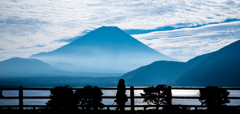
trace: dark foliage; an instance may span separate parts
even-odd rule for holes
[[[144,98],[143,102],[147,102],[147,104],[151,104],[152,103],[156,105],[169,105],[171,104],[169,100],[169,97],[171,97],[171,89],[169,92],[169,88],[168,90],[166,85],[158,85],[155,87],[150,87],[143,90],[145,94],[142,94],[141,92],[141,96],[143,97],[147,97],[145,98]]]
[[[74,94],[72,88],[71,90],[71,86],[70,89],[68,85],[63,87],[62,86],[58,87],[54,88],[56,89],[51,90],[51,96],[50,94],[51,101],[50,99],[47,103],[46,102],[47,106],[51,107],[51,109],[77,109],[77,104],[79,104],[77,99]]]
[[[89,85],[87,86],[86,86],[82,89],[76,91],[75,94],[76,95],[79,102],[80,102],[80,107],[81,105],[82,109],[87,110],[93,109],[97,110],[99,108],[103,108],[104,104],[100,101],[102,101],[102,97],[101,97],[103,94],[101,90],[102,89],[100,89],[96,86],[93,87]]]
[[[225,89],[220,87],[220,88],[216,86],[206,86],[206,87],[199,90],[200,92],[200,96],[199,100],[201,103],[201,105],[209,106],[214,108],[215,107],[221,106],[227,104],[225,103],[230,103],[230,99],[229,101],[228,98],[227,98],[229,94],[229,92]]]

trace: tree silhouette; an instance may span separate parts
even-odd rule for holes
[[[158,85],[155,87],[149,87],[143,90],[145,94],[142,94],[141,92],[141,96],[144,97],[145,97],[143,101],[143,102],[147,102],[147,104],[163,105],[171,105],[171,103],[169,101],[169,97],[171,97],[169,93],[170,92],[166,85]]]
[[[79,104],[77,99],[74,94],[72,88],[71,90],[71,86],[70,89],[68,85],[63,87],[62,86],[58,87],[54,88],[56,89],[51,90],[51,94],[50,96],[51,100],[49,100],[46,104],[53,109],[77,109],[77,104]]]
[[[101,90],[102,89],[100,89],[96,86],[93,87],[89,85],[87,87],[86,85],[83,89],[77,90],[76,89],[75,95],[76,95],[81,107],[82,107],[83,110],[90,110],[92,107],[95,111],[96,110],[99,108],[97,107],[102,108],[104,107],[104,104],[100,101],[102,101],[102,97],[101,97],[103,94]]]
[[[229,92],[225,89],[220,87],[219,89],[217,86],[207,86],[204,88],[200,89],[200,96],[199,100],[201,103],[201,105],[209,106],[210,110],[211,108],[215,108],[219,106],[225,105],[226,103],[230,103],[230,99],[229,101],[228,98],[227,98],[230,92]]]

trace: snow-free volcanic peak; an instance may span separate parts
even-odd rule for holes
[[[90,32],[85,35],[66,45],[53,51],[49,52],[36,54],[31,56],[31,58],[36,58],[51,64],[55,64],[59,62],[64,63],[69,63],[77,66],[78,72],[95,72],[114,73],[118,72],[119,73],[123,73],[132,70],[141,66],[146,65],[154,61],[161,60],[166,60],[173,61],[174,59],[162,54],[155,50],[147,46],[131,36],[117,27],[109,26],[104,26]]]

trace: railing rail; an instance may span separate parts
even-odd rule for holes
[[[18,88],[0,88],[0,90],[18,90],[19,92],[19,96],[15,97],[0,97],[0,99],[19,99],[19,105],[0,105],[0,107],[7,107],[9,110],[11,106],[12,107],[19,107],[19,110],[23,110],[23,107],[33,107],[34,110],[36,106],[37,107],[43,107],[47,108],[47,105],[23,105],[23,99],[49,99],[52,97],[48,96],[23,96],[23,91],[26,90],[52,90],[55,88],[26,88],[20,87]],[[134,99],[147,98],[145,97],[139,96],[135,96],[134,94],[134,90],[142,90],[148,87],[136,87],[130,86],[132,87],[126,87],[126,90],[130,90],[130,96],[127,96],[128,99],[130,99],[130,105],[125,105],[125,107],[130,107],[133,112],[135,109],[135,107],[143,107],[145,111],[147,107],[166,107],[163,105],[157,105],[159,106],[153,105],[135,105],[134,100]],[[185,90],[198,90],[205,87],[175,87],[167,86],[169,87],[165,89],[176,90],[180,90],[178,89]],[[171,96],[171,99],[170,99],[172,102],[172,99],[198,99],[201,97],[189,96]],[[208,106],[194,105],[182,105],[179,107],[194,107],[196,111],[198,107],[206,107]],[[110,87],[100,87],[101,90],[117,90],[117,88],[115,86],[114,88]],[[227,90],[240,90],[240,88],[221,87]],[[117,97],[115,96],[102,96],[102,98],[107,99],[112,99]],[[109,111],[109,107],[117,107],[117,105],[105,105]],[[228,99],[240,99],[240,97],[228,97]],[[227,105],[227,107],[235,107],[240,108],[240,104],[237,106],[231,106]],[[70,88],[73,90],[77,90],[82,89],[84,88]]]

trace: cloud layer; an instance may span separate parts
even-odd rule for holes
[[[104,25],[117,26],[124,30],[133,29],[142,29],[146,30],[151,29],[155,29],[159,27],[170,26],[176,27],[180,26],[187,27],[212,23],[219,22],[223,22],[227,19],[240,19],[240,1],[236,0],[210,0],[206,1],[186,0],[141,0],[137,1],[133,0],[123,1],[93,0],[40,0],[2,0],[0,6],[0,61],[12,57],[26,57],[36,53],[53,50],[67,44],[66,40],[78,36],[82,35],[89,31]],[[140,41],[165,54],[180,60],[185,60],[199,54],[216,50],[227,44],[239,39],[237,32],[233,32],[226,34],[224,28],[220,29],[225,32],[226,38],[215,35],[212,39],[210,34],[220,34],[217,28],[213,28],[207,32],[200,28],[199,31],[192,28],[176,31],[171,31],[161,32],[158,37],[155,32],[149,34],[144,34],[136,36]],[[206,45],[216,46],[216,48],[208,49],[208,51],[202,51],[204,50],[202,46],[196,46],[199,47],[190,51],[182,50],[192,46],[197,42],[205,42]],[[183,35],[190,34],[186,31],[196,32],[197,35],[191,34],[188,37]],[[146,41],[148,35],[150,39],[153,36],[158,39]],[[178,46],[179,44],[187,40],[189,42],[184,45]],[[184,52],[184,54],[173,52],[174,47],[177,52]],[[233,27],[233,31],[237,31],[237,27]],[[197,52],[198,48],[201,48],[201,52]],[[150,41],[154,41],[155,43],[151,45]],[[205,34],[205,38],[200,35]],[[193,50],[197,51],[194,54]],[[175,38],[169,38],[169,36],[173,37]],[[187,32],[185,34],[181,32]],[[209,37],[206,37],[207,33]]]
[[[205,26],[194,28],[187,28],[168,31],[161,31],[153,32],[145,34],[133,35],[132,36],[143,42],[152,48],[156,49],[157,50],[162,53],[178,59],[184,61],[186,61],[196,56],[215,51],[231,43],[240,39],[240,21],[235,22],[226,23],[218,24],[213,24]]]

